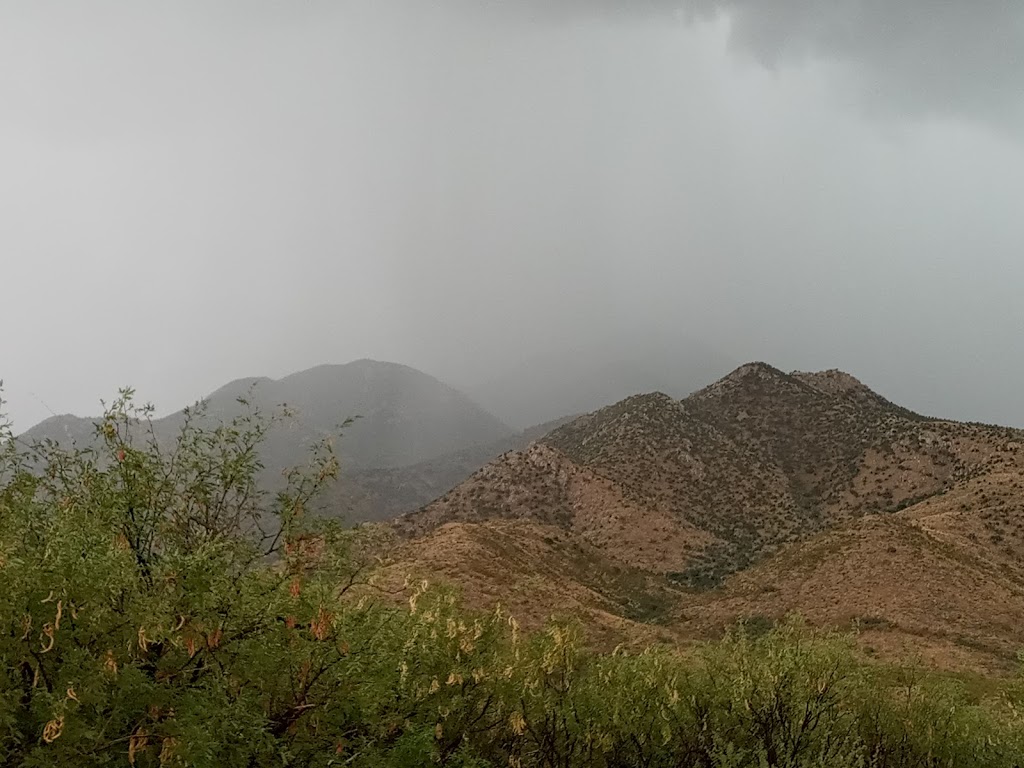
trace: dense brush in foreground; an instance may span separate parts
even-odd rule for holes
[[[857,663],[847,637],[810,633],[794,622],[762,635],[741,630],[686,656],[663,649],[637,655],[589,653],[572,624],[553,624],[539,634],[522,634],[511,616],[464,613],[450,594],[420,586],[402,604],[376,591],[352,534],[308,520],[302,511],[337,468],[329,448],[315,454],[305,471],[290,473],[288,489],[271,500],[258,491],[258,444],[267,424],[255,413],[211,431],[184,425],[173,451],[131,437],[148,414],[135,410],[128,395],[116,403],[98,427],[104,449],[70,454],[51,444],[25,451],[5,432],[0,442],[0,764],[29,766],[608,766],[836,766],[1014,766],[1024,761],[1024,728],[1011,690],[981,696],[909,669],[885,671]]]

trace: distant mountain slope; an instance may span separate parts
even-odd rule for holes
[[[722,589],[682,601],[672,622],[681,635],[710,636],[743,617],[772,622],[795,611],[817,624],[860,630],[862,648],[889,656],[920,655],[943,668],[972,667],[989,672],[1006,672],[1017,668],[1017,653],[1024,644],[1024,572],[1019,561],[1011,567],[992,560],[985,542],[950,541],[904,514],[874,515],[800,543],[727,581]]]
[[[1007,617],[1024,610],[1014,586],[1024,577],[1024,432],[923,418],[885,399],[841,371],[786,374],[764,363],[749,364],[680,402],[660,393],[636,396],[578,418],[524,452],[501,456],[434,503],[395,522],[395,529],[410,542],[405,567],[434,571],[465,585],[475,595],[503,596],[502,583],[519,580],[514,562],[492,562],[485,571],[468,567],[462,577],[458,561],[437,568],[445,542],[456,539],[459,526],[470,526],[462,539],[486,540],[488,527],[507,537],[510,525],[528,531],[532,539],[560,539],[608,567],[633,569],[645,577],[636,599],[647,605],[646,620],[660,622],[684,635],[718,629],[725,618],[734,619],[759,605],[774,612],[805,609],[822,620],[847,621],[847,607],[868,617],[879,596],[863,581],[863,601],[850,600],[844,608],[843,588],[856,589],[863,579],[888,581],[897,590],[900,558],[888,558],[888,534],[899,552],[903,538],[925,541],[919,555],[936,565],[935,593],[929,593],[920,580],[908,582],[907,600],[916,607],[899,609],[906,616],[932,613],[939,624],[967,608],[955,600],[957,562],[967,563],[996,601],[1009,601]],[[1006,649],[1022,638],[1010,621],[941,629],[978,646]],[[824,571],[804,582],[807,589],[795,594],[786,582],[791,560],[811,548]],[[818,610],[809,596],[818,582],[832,584],[827,610]],[[554,549],[547,568],[569,575],[578,571]],[[596,577],[581,586],[619,605]],[[862,558],[846,549],[845,541],[874,541]],[[759,580],[774,579],[776,597],[752,591]],[[855,577],[845,573],[839,562],[863,562]],[[482,584],[488,572],[502,574],[493,584]],[[892,521],[892,530],[867,521]],[[623,620],[636,618],[624,609],[617,614]],[[544,606],[534,605],[531,614],[544,614]]]
[[[482,522],[490,520],[527,520],[539,525],[558,527],[604,552],[607,557],[624,565],[643,566],[651,570],[670,571],[681,567],[709,541],[708,535],[661,507],[649,504],[590,468],[576,464],[542,441],[522,452],[507,454],[476,473],[468,480],[422,511],[400,518],[396,523],[397,529],[411,535],[423,534],[450,522]]]
[[[71,414],[64,414],[51,416],[20,435],[20,439],[29,442],[51,440],[64,446],[91,444],[95,436],[95,419],[79,417]]]
[[[349,364],[320,366],[276,380],[264,378],[236,380],[205,397],[210,421],[229,419],[246,411],[236,399],[246,395],[255,406],[268,413],[285,404],[294,412],[294,417],[271,432],[263,448],[263,459],[270,477],[304,459],[305,451],[323,436],[331,434],[348,418],[359,417],[345,431],[337,446],[346,470],[393,468],[425,462],[456,452],[514,437],[515,432],[457,390],[408,366],[362,359]],[[87,444],[92,438],[92,420],[73,417],[55,417],[35,426],[21,437],[28,440],[48,437],[63,443]],[[173,437],[185,418],[182,411],[154,421],[155,430],[163,438]]]
[[[511,435],[513,431],[457,390],[420,371],[394,363],[361,360],[343,365],[322,365],[275,380],[256,380],[253,401],[266,411],[284,403],[296,412],[294,423],[270,436],[265,450],[268,467],[286,467],[301,459],[301,449],[334,430],[347,419],[358,417],[346,430],[337,448],[345,463],[352,468],[400,467],[432,459],[470,446],[489,443]],[[225,418],[242,411],[235,398],[247,391],[253,380],[242,380],[228,385],[207,397],[212,415]],[[161,428],[180,423],[180,413],[161,420]]]
[[[428,504],[456,486],[489,462],[506,453],[525,449],[535,441],[575,417],[567,417],[519,432],[490,443],[474,445],[433,459],[402,467],[353,469],[343,468],[340,480],[327,490],[320,502],[320,508],[324,513],[353,523],[358,522],[389,520]]]

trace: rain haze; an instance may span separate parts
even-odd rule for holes
[[[1024,426],[1021,286],[1024,242],[1024,11],[1017,2],[713,2],[395,2],[0,3],[0,278],[6,318],[0,336],[0,370],[15,427],[23,430],[54,412],[87,415],[127,383],[167,413],[239,376],[279,376],[318,364],[367,357],[410,364],[468,391],[531,360],[560,359],[581,367],[628,349],[706,349],[723,361],[765,360],[785,369],[843,368],[902,405],[932,414]]]

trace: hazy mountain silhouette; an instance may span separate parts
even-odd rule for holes
[[[342,365],[323,365],[278,379],[254,378],[234,380],[207,396],[207,420],[225,420],[245,413],[248,408],[237,400],[246,396],[252,405],[269,414],[285,404],[295,415],[270,433],[263,449],[263,460],[271,473],[303,461],[306,450],[322,437],[338,433],[338,427],[351,418],[357,419],[345,428],[337,447],[346,469],[397,467],[419,463],[479,444],[489,444],[516,434],[510,428],[458,391],[415,369],[393,363],[362,360]],[[22,434],[23,439],[51,438],[63,444],[74,442],[82,445],[91,441],[93,420],[66,416],[50,418]],[[153,421],[160,438],[172,438],[185,419],[183,410]]]

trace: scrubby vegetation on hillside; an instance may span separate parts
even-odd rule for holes
[[[840,371],[790,374],[753,362],[680,402],[660,393],[637,395],[561,425],[525,450],[502,455],[434,502],[399,519],[392,527],[406,537],[406,545],[393,551],[399,569],[458,584],[467,603],[481,609],[502,601],[533,629],[553,610],[568,605],[587,614],[588,630],[600,625],[603,643],[643,644],[653,637],[688,642],[708,639],[742,616],[759,613],[776,619],[796,611],[818,626],[848,628],[864,614],[885,620],[857,637],[858,648],[892,659],[918,653],[936,667],[1002,674],[1012,671],[1024,635],[1024,431],[924,418],[892,403]]]
[[[24,451],[5,428],[0,434],[0,764],[32,766],[598,766],[613,767],[868,766],[1013,766],[1024,762],[1024,729],[1011,690],[979,696],[958,685],[908,670],[897,674],[858,664],[847,637],[809,632],[794,621],[775,629],[742,630],[688,655],[668,650],[600,655],[587,651],[578,628],[562,623],[528,635],[505,613],[468,614],[449,593],[422,585],[409,589],[403,602],[377,590],[357,532],[345,531],[306,514],[311,500],[338,470],[328,443],[315,450],[305,468],[289,473],[287,489],[271,498],[259,490],[259,444],[268,420],[249,412],[216,429],[198,428],[187,417],[172,449],[137,437],[148,416],[125,392],[98,425],[101,448],[76,453],[45,443]]]

